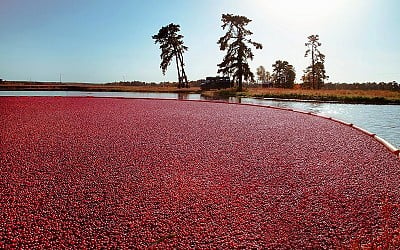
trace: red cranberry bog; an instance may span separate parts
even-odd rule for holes
[[[190,101],[100,98],[39,97],[1,97],[0,102],[1,127],[0,190],[0,248],[159,248],[343,248],[399,247],[400,237],[400,162],[398,157],[370,135],[345,124],[315,116],[292,111],[245,105]]]

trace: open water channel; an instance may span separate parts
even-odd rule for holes
[[[274,106],[300,110],[309,111],[314,113],[336,118],[356,125],[376,134],[398,148],[400,148],[400,105],[375,105],[353,104],[325,103],[319,102],[279,100],[244,98],[229,98],[231,99],[221,101],[255,104],[265,106]],[[190,100],[205,100],[207,99],[199,94],[173,93],[153,93],[131,92],[91,92],[69,91],[0,91],[0,96],[80,96],[103,97],[143,98],[181,99]]]

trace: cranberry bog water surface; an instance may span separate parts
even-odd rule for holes
[[[361,131],[337,122],[315,116],[277,109],[244,105],[189,101],[66,97],[0,97],[0,126],[0,248],[173,248],[275,248],[399,247],[400,237],[400,159],[380,143]]]

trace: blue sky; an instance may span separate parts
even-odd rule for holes
[[[114,0],[0,0],[0,78],[11,80],[57,81],[61,73],[62,81],[99,82],[109,82],[124,80],[156,81],[176,81],[175,65],[171,65],[164,77],[159,67],[159,49],[150,38],[162,27],[172,22],[180,25],[184,40],[189,49],[185,54],[186,68],[189,80],[195,80],[217,74],[217,65],[222,59],[224,54],[220,51],[216,42],[224,33],[221,27],[221,14],[226,13],[244,15],[253,20],[247,27],[254,32],[252,39],[263,44],[263,50],[254,50],[255,58],[250,64],[254,73],[259,65],[263,65],[268,71],[272,71],[272,64],[277,60],[286,60],[295,67],[298,81],[309,62],[309,58],[304,58],[306,37],[312,34],[319,34],[322,45],[319,50],[326,55],[326,70],[332,82],[400,81],[400,1],[396,0],[217,0],[194,1],[190,0]]]

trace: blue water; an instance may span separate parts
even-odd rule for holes
[[[254,98],[231,98],[225,101],[234,102],[248,103],[266,106],[274,106],[294,109],[308,111],[318,114],[336,118],[356,125],[376,134],[398,148],[400,148],[400,105],[375,105],[353,104],[324,103],[316,102],[302,102],[282,100],[252,99]],[[93,92],[71,91],[0,91],[0,96],[80,96],[103,97],[143,98],[181,99],[190,100],[206,100],[200,94],[172,93],[153,93],[131,92]]]

